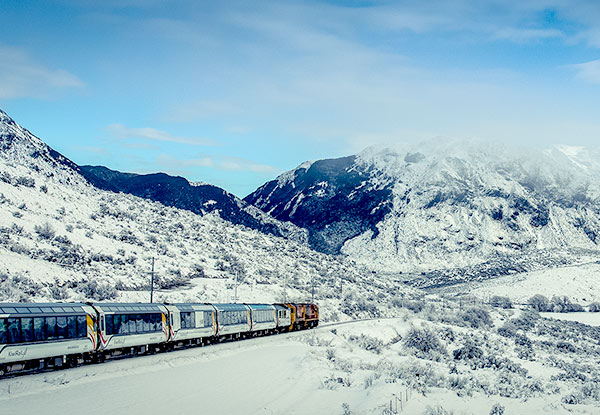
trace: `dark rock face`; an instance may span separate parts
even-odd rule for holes
[[[289,221],[309,231],[309,243],[313,248],[322,252],[337,254],[345,241],[361,234],[370,229],[377,235],[376,225],[390,211],[392,198],[391,185],[376,187],[369,185],[369,173],[354,168],[355,155],[342,158],[316,161],[306,169],[298,168],[287,182],[275,180],[267,183],[248,196],[244,200],[282,221]]]
[[[191,185],[185,178],[172,176],[162,173],[140,175],[112,170],[102,166],[80,166],[80,173],[93,185],[101,189],[116,192],[121,192],[156,201],[165,205],[191,211],[198,214],[202,214],[217,211],[222,218],[230,222],[248,227],[262,232],[279,236],[284,236],[282,231],[277,224],[268,222],[256,217],[249,212],[247,204],[235,196],[218,187],[207,184],[197,185]]]

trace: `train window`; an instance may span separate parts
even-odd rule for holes
[[[149,314],[144,314],[143,317],[143,327],[145,332],[148,332],[153,331],[151,324],[151,315]]]
[[[204,327],[211,327],[212,325],[212,313],[210,312],[205,311],[203,314],[204,320]]]
[[[6,319],[0,319],[0,344],[6,344],[8,339],[7,326],[7,324]]]
[[[22,318],[21,321],[21,341],[24,342],[31,342],[34,340],[33,325],[33,318]]]
[[[46,317],[46,323],[47,339],[50,340],[54,340],[57,338],[56,335],[56,317]]]
[[[67,319],[67,338],[76,338],[77,336],[77,320],[76,316],[68,316]]]
[[[66,312],[74,312],[74,311],[73,307],[63,307],[63,310]]]
[[[105,321],[106,325],[106,334],[109,335],[114,334],[115,330],[114,329],[115,325],[114,324],[114,315],[106,315]]]
[[[8,343],[18,343],[20,340],[20,334],[19,319],[17,318],[9,318],[7,319],[8,329]]]
[[[37,307],[29,307],[29,312],[34,313],[40,313],[41,311],[41,309]]]
[[[41,309],[43,313],[53,313],[52,308],[46,307],[42,307]]]
[[[58,312],[59,313],[63,312],[63,311],[62,307],[52,307],[52,309],[54,312]]]
[[[120,316],[120,322],[118,334],[128,334],[129,332],[128,319],[128,315],[123,314],[121,315]]]
[[[128,315],[128,329],[130,334],[133,334],[137,332],[136,327],[136,319],[135,315]]]
[[[60,340],[61,339],[67,338],[67,320],[66,316],[60,316],[56,318],[57,324],[57,336]]]
[[[143,318],[141,314],[138,314],[135,316],[136,320],[136,332],[141,333],[145,331],[144,328]]]
[[[35,317],[34,320],[33,324],[34,328],[34,340],[37,341],[41,341],[46,340],[46,332],[45,321],[43,317]]]
[[[76,336],[82,338],[87,337],[87,316],[77,316],[77,329],[78,335]]]
[[[16,309],[12,307],[3,307],[3,312],[6,313],[16,313]]]

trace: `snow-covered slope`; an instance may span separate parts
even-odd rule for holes
[[[540,252],[549,252],[568,261],[587,260],[590,254],[596,255],[600,238],[600,156],[597,150],[562,146],[543,151],[515,149],[472,141],[434,140],[420,144],[393,149],[370,148],[357,155],[335,160],[326,160],[302,166],[263,186],[244,199],[277,218],[291,221],[310,230],[309,241],[326,241],[312,245],[317,249],[341,252],[375,269],[425,272],[435,270],[460,269],[496,261],[498,274],[504,273],[515,257],[522,258],[521,263],[535,262]],[[331,204],[354,207],[341,214],[325,215]],[[347,224],[352,224],[350,233]]]
[[[340,303],[339,286],[344,281],[344,300],[351,300],[350,313],[359,313],[389,302],[392,282],[368,271],[350,261],[315,252],[303,244],[259,232],[224,220],[216,212],[202,216],[133,196],[100,190],[92,186],[79,174],[76,166],[1,113],[0,126],[0,274],[0,300],[100,300],[147,301],[152,258],[155,259],[158,291],[154,298],[160,301],[232,301],[236,278],[240,284],[237,291],[239,301],[310,300],[313,284],[316,300],[323,305],[324,317],[334,319]]]

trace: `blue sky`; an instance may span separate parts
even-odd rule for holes
[[[79,164],[101,164],[118,170],[144,173],[161,171],[217,185],[242,197],[276,175],[308,160],[353,154],[370,145],[390,145],[439,137],[474,138],[540,146],[553,144],[596,145],[600,136],[600,3],[594,0],[446,1],[258,1],[78,0],[47,1],[1,0],[0,5],[0,107],[44,141]]]

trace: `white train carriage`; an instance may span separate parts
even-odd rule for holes
[[[90,359],[96,347],[96,313],[93,307],[80,303],[0,303],[0,374],[24,369],[66,365],[74,366],[86,359]]]
[[[165,306],[169,313],[170,325],[170,334],[169,341],[179,346],[197,344],[204,344],[210,342],[210,338],[217,336],[216,310],[214,306],[206,304],[179,303],[181,304],[170,304]]]
[[[249,308],[251,312],[251,331],[253,335],[261,335],[273,333],[277,326],[277,319],[275,307],[270,304],[246,304]]]
[[[251,327],[250,308],[243,304],[213,304],[217,312],[217,335],[222,337],[231,338],[229,339],[239,338],[251,331]]]
[[[290,308],[279,304],[274,304],[275,309],[277,318],[277,331],[280,332],[290,331],[290,329],[292,322],[292,318]]]
[[[98,350],[104,355],[117,355],[125,353],[141,353],[162,348],[169,339],[168,312],[165,306],[160,304],[140,303],[131,304],[109,303],[98,303],[93,306],[97,310],[100,323]]]

